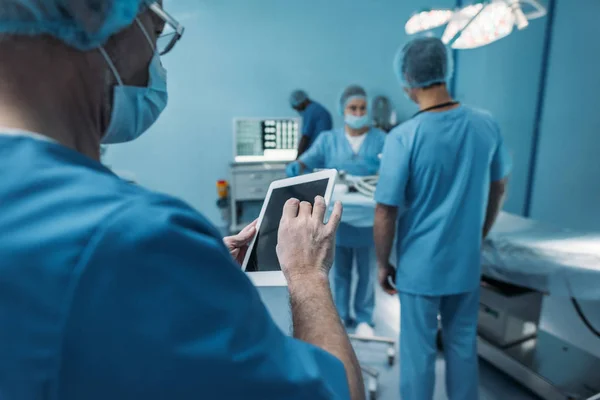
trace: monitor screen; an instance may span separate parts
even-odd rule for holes
[[[257,236],[246,268],[246,272],[280,271],[281,269],[277,256],[276,251],[279,224],[282,216],[283,207],[288,199],[295,198],[301,201],[307,201],[314,205],[314,198],[319,195],[325,197],[329,179],[324,179],[315,181],[303,183],[291,186],[274,189],[265,210]]]
[[[299,138],[300,120],[296,118],[288,119],[236,119],[234,124],[235,134],[235,161],[240,162],[263,161],[290,161],[296,158]]]

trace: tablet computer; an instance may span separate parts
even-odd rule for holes
[[[242,267],[256,286],[286,286],[287,282],[281,270],[276,251],[279,224],[282,216],[283,208],[287,200],[293,198],[313,204],[315,197],[319,195],[325,198],[325,203],[329,206],[338,171],[331,169],[314,173],[272,182],[268,191],[257,222],[257,235],[250,244],[245,258]]]

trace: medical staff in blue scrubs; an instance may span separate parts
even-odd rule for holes
[[[333,168],[354,176],[370,176],[378,174],[380,163],[380,158],[385,140],[385,133],[377,128],[373,128],[367,111],[367,95],[364,89],[358,86],[350,86],[343,93],[340,100],[340,109],[345,121],[345,127],[322,133],[312,147],[300,157],[298,161],[288,165],[288,176],[294,176],[306,171],[311,171],[316,168]],[[356,332],[361,335],[373,335],[372,325],[375,300],[374,292],[376,269],[372,228],[357,228],[342,222],[338,232],[333,273],[336,305],[341,316],[349,326],[356,324]],[[357,266],[358,281],[353,304],[350,304],[351,280],[354,262]],[[351,308],[353,308],[355,320],[351,320]]]
[[[152,126],[167,104],[167,77],[160,58],[174,48],[183,33],[183,27],[163,9],[161,1],[125,0],[3,0],[0,5],[0,256],[0,399],[106,400],[111,399],[365,399],[359,365],[332,298],[328,277],[333,260],[335,231],[341,218],[341,204],[335,205],[329,222],[323,223],[327,205],[321,196],[311,203],[290,199],[285,206],[278,233],[278,257],[287,280],[294,324],[294,338],[284,335],[272,320],[257,291],[238,264],[257,229],[252,225],[238,235],[223,239],[209,221],[182,201],[124,182],[99,162],[101,142],[115,144],[134,140]],[[158,38],[166,25],[171,34]],[[197,115],[180,116],[198,121]]]
[[[320,134],[333,128],[332,118],[330,113],[325,107],[309,98],[306,92],[302,90],[295,90],[290,97],[290,104],[302,117],[302,133],[298,147],[298,157],[300,157],[316,140]]]
[[[460,104],[452,99],[446,85],[451,73],[448,50],[438,38],[421,38],[410,42],[398,53],[395,68],[406,93],[420,108],[419,114],[390,132],[385,145],[376,196],[377,205],[374,230],[379,268],[379,282],[390,295],[399,292],[401,307],[400,365],[401,393],[404,400],[431,400],[434,391],[437,327],[440,314],[444,342],[447,393],[450,400],[474,400],[478,398],[478,364],[476,344],[477,322],[479,308],[480,252],[483,237],[487,234],[500,210],[511,163],[497,123],[490,114]],[[389,263],[396,222],[398,223],[396,270]]]

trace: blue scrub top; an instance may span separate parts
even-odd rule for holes
[[[180,201],[124,182],[98,163],[60,145],[27,137],[0,136],[0,395],[2,399],[96,400],[117,399],[349,399],[346,375],[342,363],[327,352],[284,335],[273,322],[253,285],[232,259],[217,231],[205,218]]]
[[[345,128],[341,128],[322,133],[316,141],[299,159],[308,169],[323,168],[330,168],[339,170],[355,176],[369,176],[378,174],[381,161],[379,157],[383,150],[386,134],[377,128],[372,128],[366,133],[366,137],[358,153],[354,153],[345,133]],[[337,245],[347,247],[369,247],[374,244],[372,227],[354,227],[343,222],[338,229],[337,240]]]
[[[489,114],[463,106],[448,111],[423,113],[398,127],[389,134],[385,145],[375,201],[382,204],[399,207],[404,212],[400,214],[398,222],[397,245],[398,258],[397,287],[401,291],[413,294],[436,296],[462,293],[477,289],[480,279],[480,254],[483,227],[491,181],[497,181],[506,177],[511,169],[511,161],[503,141],[498,124]]]
[[[333,128],[332,116],[327,109],[317,102],[311,101],[301,115],[303,119],[302,131],[302,135],[307,137],[310,139],[310,143],[313,143],[322,132],[328,131]]]

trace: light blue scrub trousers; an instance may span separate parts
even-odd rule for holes
[[[449,400],[478,400],[478,385],[477,324],[479,305],[479,288],[477,290],[463,294],[431,297],[400,292],[401,316],[400,352],[401,399],[406,400],[432,400],[435,382],[436,338],[438,327],[438,312],[441,316],[446,366],[446,385]]]
[[[358,280],[354,300],[354,313],[357,324],[363,322],[373,325],[373,314],[375,303],[375,283],[376,261],[373,246],[367,247],[356,247],[336,246],[333,274],[335,303],[341,318],[347,323],[350,321],[350,305],[353,262],[356,258]]]

